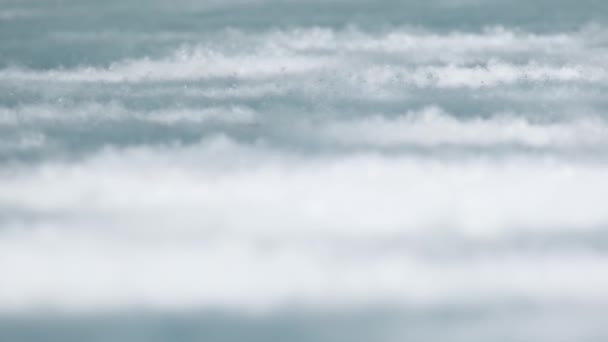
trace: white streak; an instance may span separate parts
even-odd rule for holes
[[[429,107],[419,112],[411,112],[392,118],[377,116],[325,123],[317,127],[323,137],[339,144],[387,147],[405,145],[425,146],[429,147],[443,145],[470,146],[517,145],[535,147],[567,148],[582,147],[605,147],[608,143],[608,128],[602,120],[585,115],[581,119],[543,123],[532,123],[524,117],[505,114],[492,116],[488,118],[468,118],[459,120],[436,107]]]

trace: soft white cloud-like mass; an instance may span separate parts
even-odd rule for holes
[[[444,229],[487,237],[519,230],[591,229],[608,223],[608,216],[602,201],[608,190],[605,165],[586,162],[568,162],[553,158],[539,159],[521,157],[454,160],[409,156],[356,155],[307,159],[253,147],[241,147],[221,138],[184,148],[170,147],[161,149],[137,148],[123,152],[107,152],[78,164],[47,164],[33,169],[4,174],[0,181],[0,204],[7,209],[41,216],[46,220],[85,220],[84,224],[132,227],[142,231],[167,230],[222,231],[267,236],[287,234],[338,234],[370,236],[378,234],[413,234],[431,229]]]
[[[435,262],[422,259],[403,250],[391,253],[341,254],[316,250],[309,245],[293,246],[278,244],[268,249],[245,240],[233,239],[191,239],[147,240],[127,239],[102,232],[80,231],[48,228],[44,230],[25,232],[3,232],[0,242],[0,269],[3,275],[3,285],[0,289],[0,313],[20,312],[35,309],[53,309],[63,311],[105,311],[136,307],[150,309],[180,310],[200,308],[258,312],[292,306],[326,309],[384,303],[395,305],[426,305],[467,302],[471,305],[510,299],[523,299],[539,304],[571,302],[580,305],[603,305],[608,299],[608,278],[603,271],[608,265],[605,256],[584,252],[521,255],[517,254]]]
[[[470,306],[522,301],[531,305],[587,308],[608,306],[607,259],[601,245],[608,222],[605,199],[608,194],[608,130],[603,92],[608,85],[606,31],[591,25],[578,31],[540,34],[499,27],[470,32],[433,32],[418,28],[388,28],[370,32],[360,28],[269,28],[253,31],[235,29],[149,34],[145,32],[49,32],[47,38],[59,43],[90,44],[161,44],[148,56],[48,68],[32,57],[30,68],[9,63],[0,68],[0,86],[11,93],[0,96],[0,315],[49,309],[94,312],[138,309],[264,311],[295,307],[327,309],[375,306],[419,307]]]

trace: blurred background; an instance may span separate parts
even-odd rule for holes
[[[315,0],[103,1],[81,0],[0,0],[0,340],[5,341],[504,341],[605,341],[608,337],[608,211],[604,202],[608,194],[608,2],[597,0],[437,0],[427,1]]]

